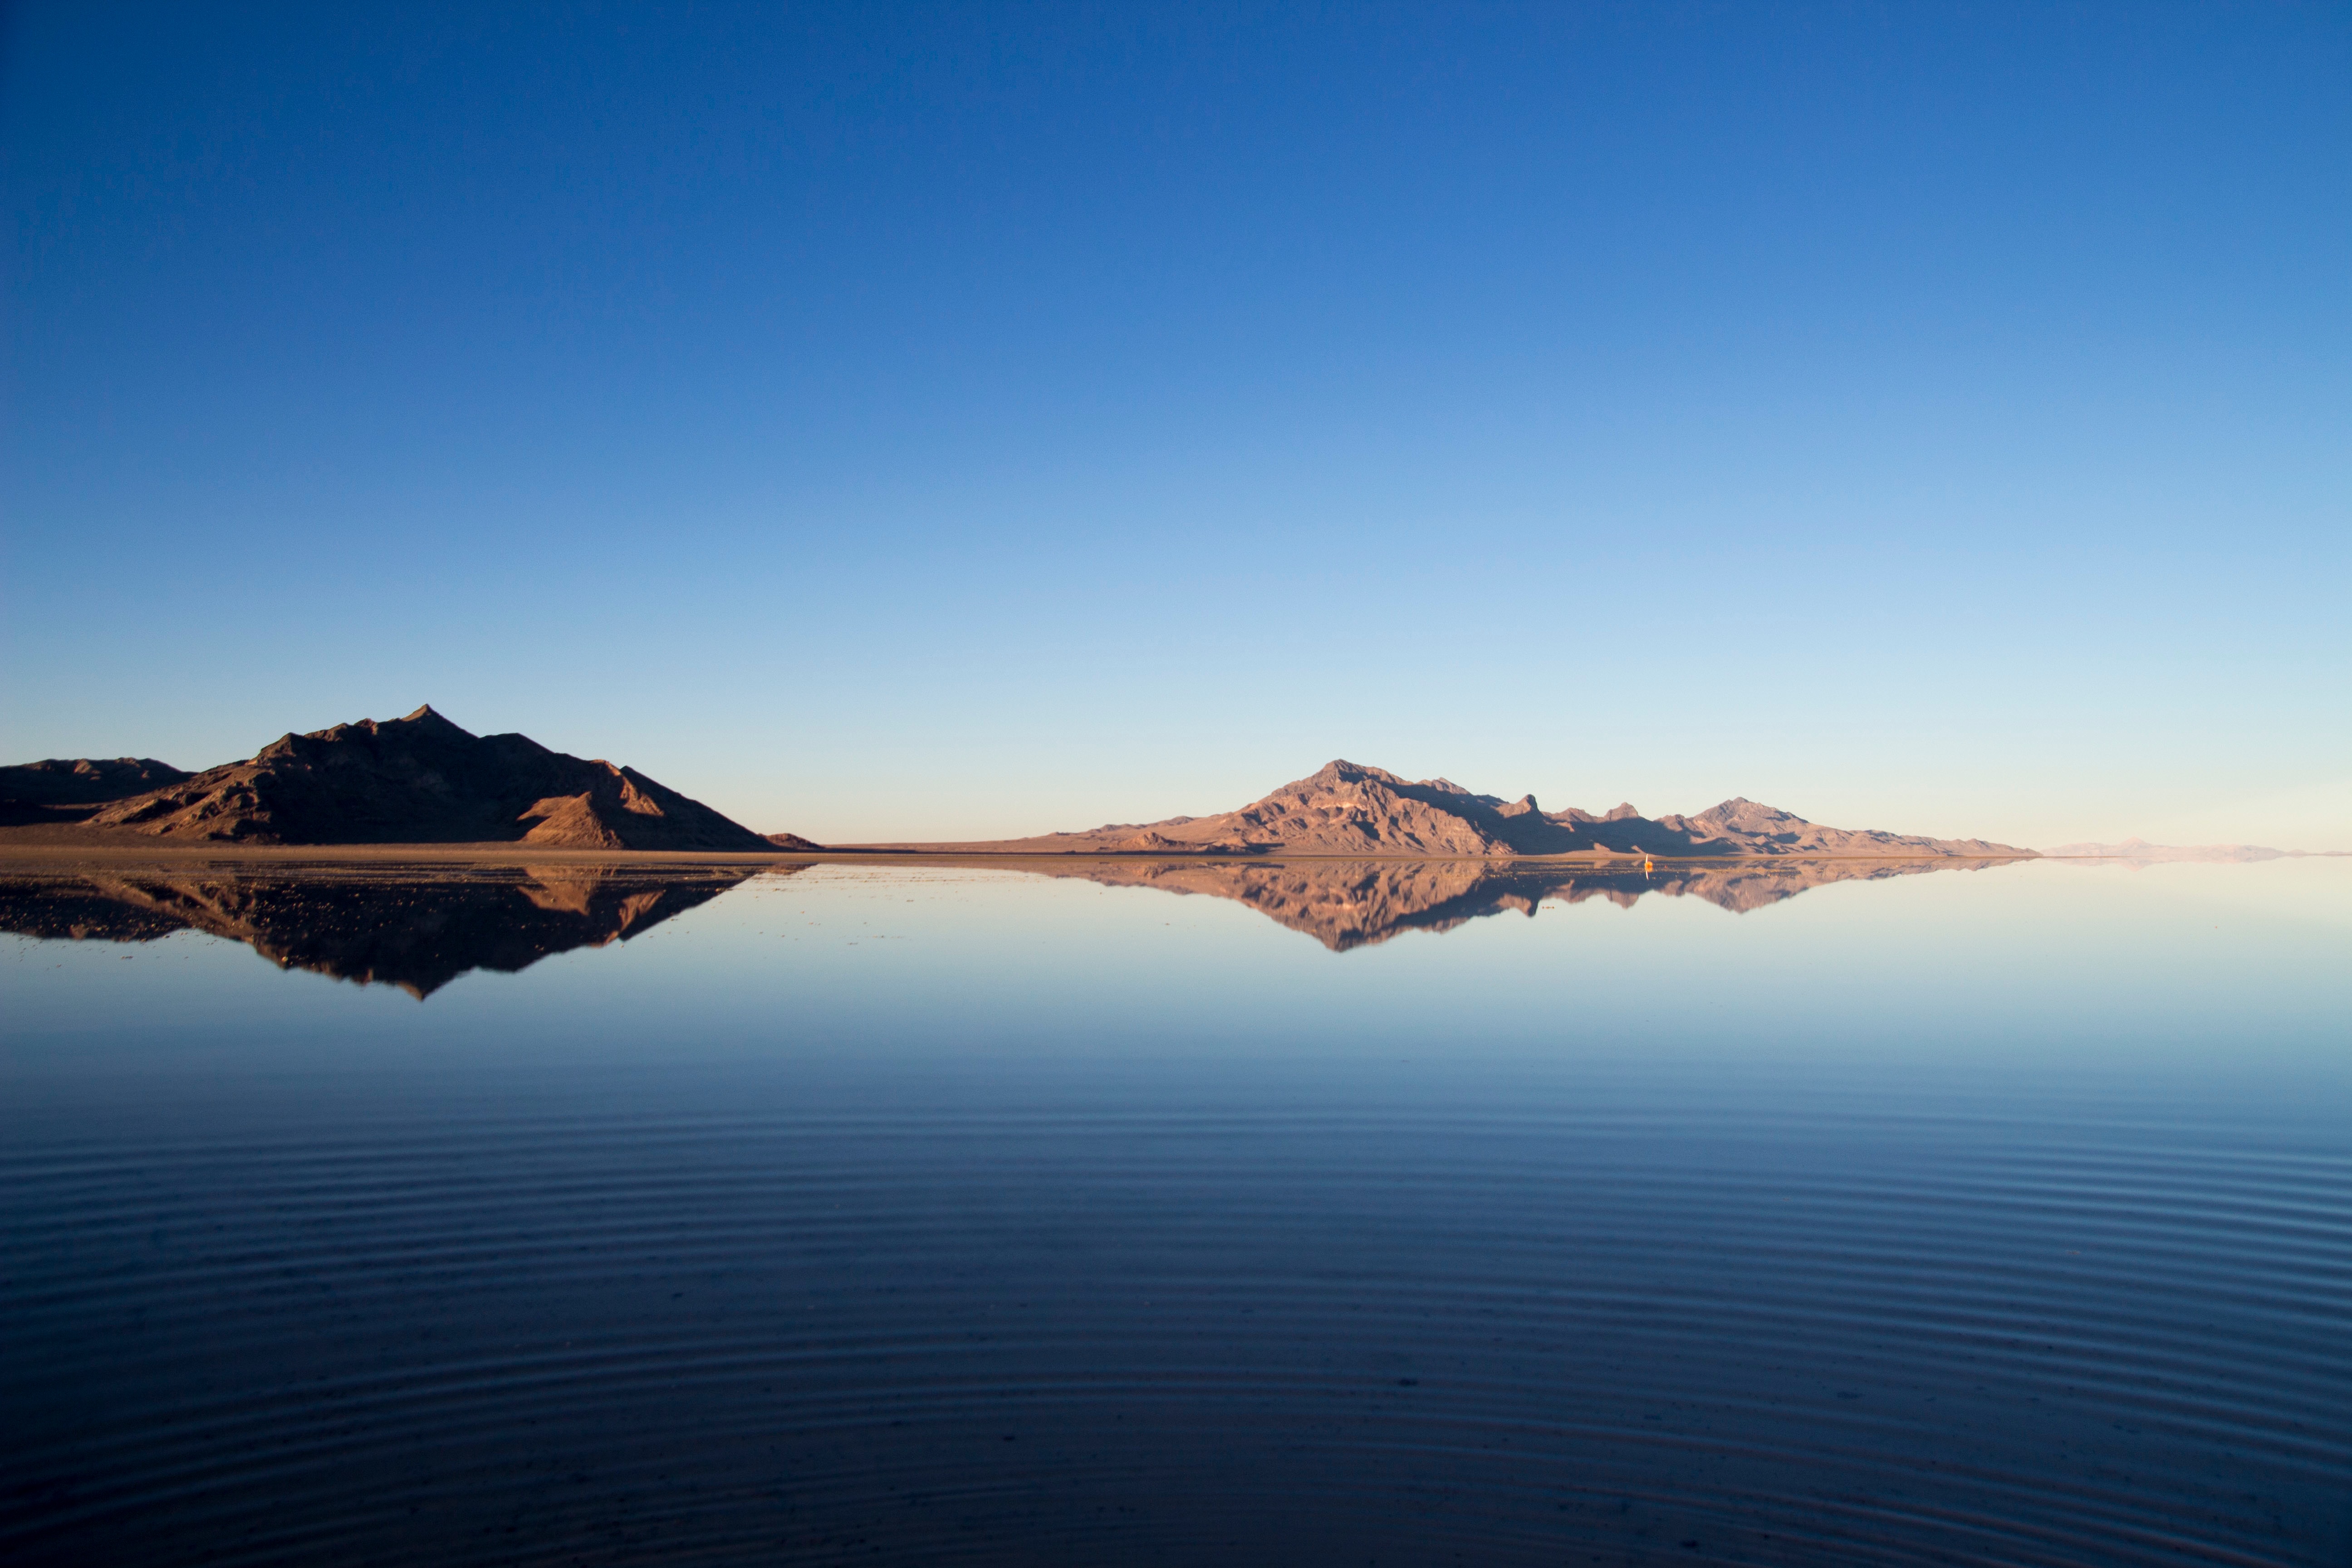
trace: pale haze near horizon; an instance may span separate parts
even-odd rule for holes
[[[2343,440],[2352,405],[2352,15],[2340,8],[1554,13],[887,9],[376,15],[94,6],[11,9],[0,57],[0,172],[9,209],[0,760],[143,753],[193,769],[246,756],[280,733],[433,705],[459,724],[629,763],[757,827],[829,840],[996,837],[1230,809],[1337,756],[1558,806],[1691,812],[1739,794],[1831,824],[2044,845],[2083,839],[2352,848],[2352,471]]]

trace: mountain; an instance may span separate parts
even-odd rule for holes
[[[227,764],[103,805],[84,826],[166,838],[292,845],[517,842],[555,847],[648,850],[771,851],[768,841],[715,811],[627,768],[551,751],[518,733],[477,737],[427,707],[391,721],[364,721],[276,741],[247,762]]]
[[[1575,808],[1546,813],[1530,795],[1512,802],[1472,792],[1444,778],[1412,783],[1381,769],[1336,760],[1315,773],[1230,813],[989,843],[868,847],[1001,853],[1266,855],[1493,858],[1581,854],[1680,858],[1734,856],[1866,856],[1883,858],[2030,858],[2035,851],[1976,839],[1954,840],[1826,827],[1770,806],[1736,797],[1692,816],[1643,817],[1628,803],[1600,815]]]
[[[1748,913],[1827,884],[1953,870],[1982,870],[1996,862],[1952,858],[1885,861],[1804,859],[1659,868],[1538,866],[1433,858],[1421,864],[1378,861],[1300,860],[1270,862],[1194,857],[1177,860],[1089,859],[1051,873],[1104,884],[1233,900],[1339,952],[1378,943],[1406,931],[1448,931],[1475,918],[1517,911],[1532,919],[1540,906],[1600,899],[1630,910],[1642,896],[1694,897],[1733,913]]]
[[[153,759],[126,757],[115,759],[48,759],[26,764],[0,767],[0,826],[32,823],[72,823],[86,817],[99,805],[186,780],[190,774]]]
[[[470,970],[515,973],[553,953],[629,939],[771,868],[750,864],[654,869],[573,864],[486,877],[476,873],[427,879],[329,873],[311,867],[299,879],[215,872],[0,878],[0,931],[44,939],[146,942],[188,929],[246,943],[279,968],[307,970],[357,983],[394,984],[421,999]]]
[[[2155,845],[2136,837],[2116,844],[2079,843],[2055,847],[2041,851],[2046,858],[2116,859],[2140,865],[2179,862],[2251,863],[2286,858],[2339,855],[2343,852],[2291,851],[2250,845],[2201,846],[2189,847]]]

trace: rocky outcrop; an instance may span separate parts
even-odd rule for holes
[[[221,766],[103,806],[89,817],[86,826],[163,838],[254,844],[307,845],[520,842],[554,847],[623,850],[766,851],[773,847],[751,830],[632,769],[553,752],[520,734],[476,736],[425,706],[398,721],[347,723],[308,734],[287,734],[247,761]]]

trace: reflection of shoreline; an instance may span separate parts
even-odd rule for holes
[[[0,931],[52,940],[149,942],[188,929],[247,945],[281,968],[299,968],[357,983],[394,984],[421,999],[471,970],[515,973],[553,953],[626,940],[770,868],[764,865],[658,868],[559,863],[419,875],[310,868],[293,875],[273,868],[215,864],[196,868],[84,868],[79,875],[0,877]]]
[[[1473,919],[1515,911],[1532,918],[1543,901],[1576,903],[1598,898],[1629,910],[1644,894],[1697,898],[1734,913],[1746,913],[1828,884],[2022,863],[2012,860],[1750,860],[1733,866],[1654,861],[1651,868],[1493,861],[1242,861],[1188,858],[1178,860],[1093,860],[1061,868],[1034,865],[1021,868],[1112,886],[1130,886],[1234,900],[1339,952],[1380,943],[1407,930],[1448,931]]]

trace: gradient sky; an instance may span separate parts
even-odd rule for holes
[[[1228,808],[1339,756],[1559,805],[1691,811],[1739,793],[1828,822],[2044,844],[2084,837],[2352,846],[2352,12],[2345,5],[1935,6],[134,6],[17,4],[0,44],[0,179],[7,211],[0,756],[152,754],[190,768],[245,756],[282,732],[433,705],[462,724],[632,763],[752,825],[830,838],[1011,834]]]

